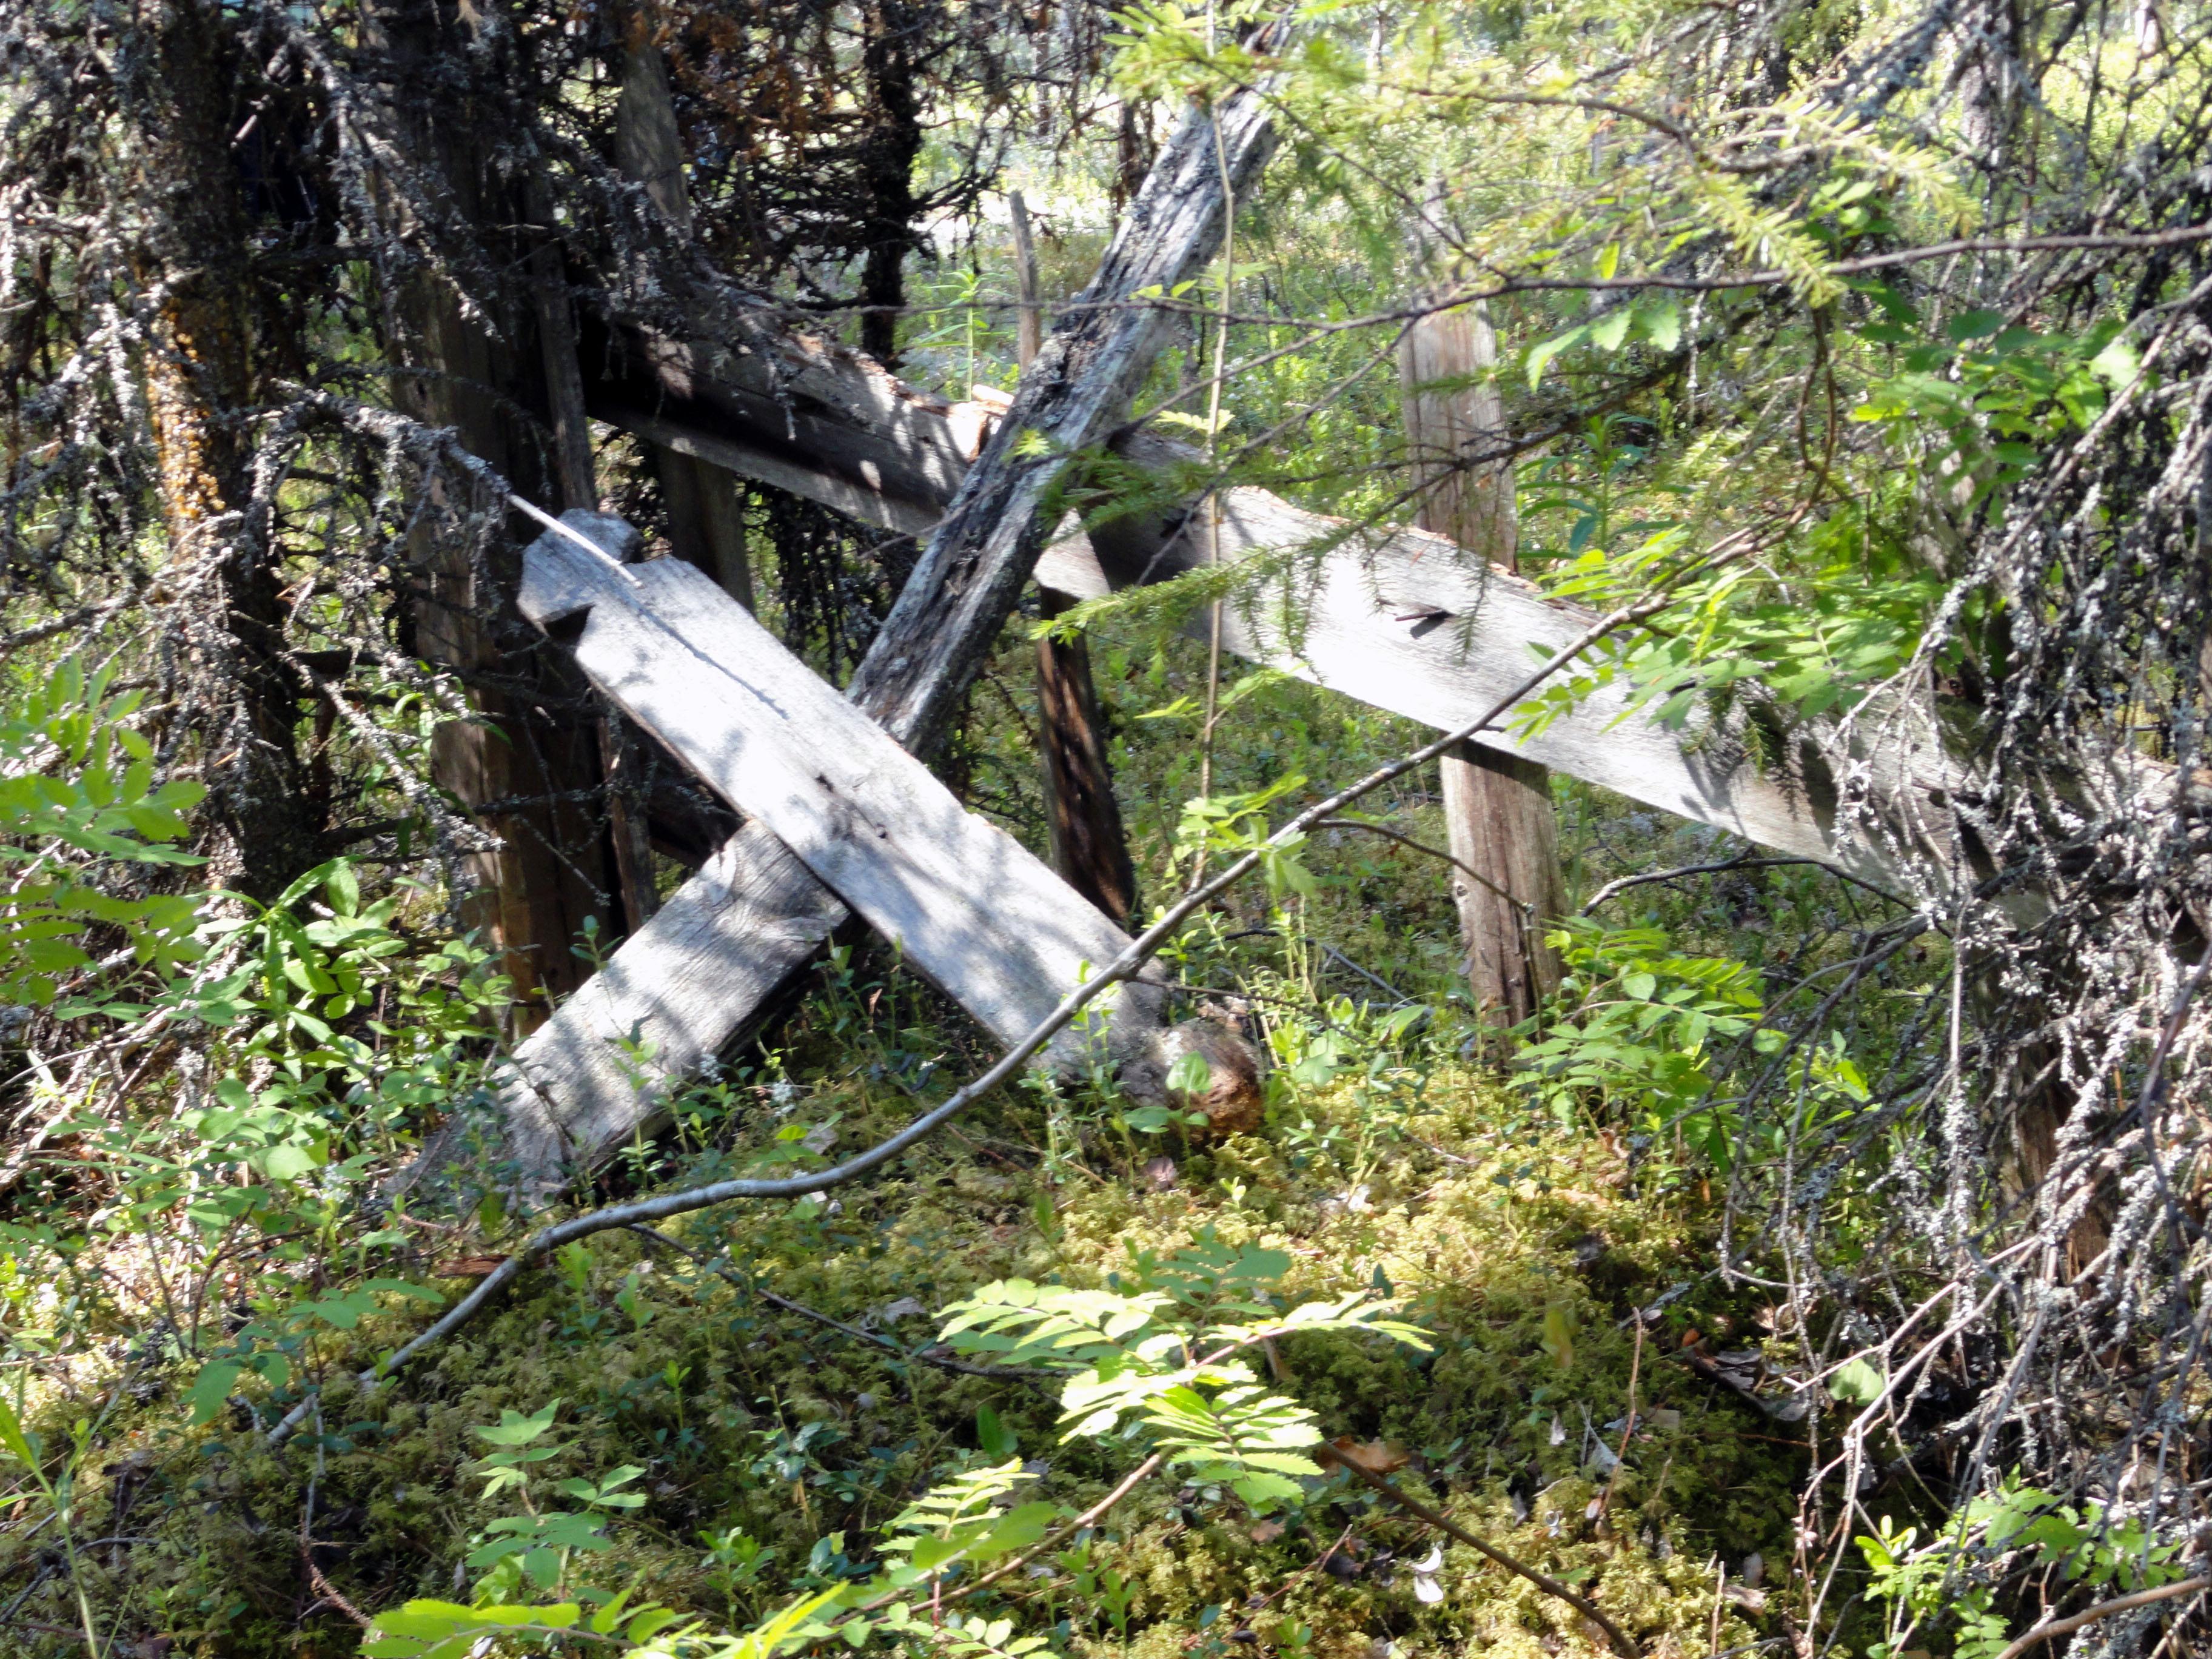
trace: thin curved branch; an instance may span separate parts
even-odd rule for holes
[[[1049,1380],[1050,1374],[1028,1368],[978,1365],[922,1351],[909,1352],[889,1337],[848,1323],[809,1305],[757,1286],[679,1241],[641,1223],[627,1229],[652,1243],[678,1251],[744,1294],[823,1324],[859,1341],[886,1349],[896,1358],[928,1364],[956,1374],[1000,1380],[1037,1382]]]
[[[2212,1585],[2212,1575],[2201,1574],[2185,1580],[2108,1600],[2069,1617],[2039,1626],[2009,1644],[1996,1656],[1996,1659],[2020,1659],[2037,1646],[2108,1617],[2179,1595],[2202,1591]]]
[[[1534,917],[1534,905],[1516,897],[1448,851],[1426,845],[1380,824],[1362,819],[1332,817],[1319,821],[1314,827],[1358,830],[1379,836],[1449,864],[1504,902]]]
[[[1347,1457],[1338,1462],[1363,1481],[1411,1514],[1575,1608],[1603,1632],[1612,1647],[1624,1659],[1642,1659],[1641,1650],[1612,1619],[1585,1597],[1565,1583],[1522,1562],[1457,1524],[1441,1511],[1411,1497],[1386,1477],[1365,1468]]]
[[[1603,885],[1580,908],[1578,914],[1588,916],[1596,907],[1620,892],[1643,884],[1665,883],[1697,875],[1735,871],[1797,866],[1816,867],[1885,898],[1894,899],[1894,896],[1863,879],[1820,860],[1798,857],[1745,857],[1626,876]]]

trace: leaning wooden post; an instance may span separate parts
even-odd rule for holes
[[[1105,735],[1085,639],[1046,637],[1036,641],[1040,744],[1046,808],[1054,868],[1064,881],[1116,923],[1128,922],[1137,904],[1133,867],[1113,788]],[[1035,246],[1024,198],[1016,191],[1008,197],[1015,246],[1019,300],[1018,361],[1025,372],[1041,347],[1043,321]],[[1041,586],[1041,607],[1046,621],[1063,614],[1073,602]]]
[[[1449,847],[1460,866],[1452,875],[1470,985],[1479,1009],[1498,1025],[1528,1018],[1560,977],[1558,956],[1543,943],[1543,928],[1565,909],[1565,897],[1547,769],[1504,751],[1468,742],[1440,762]],[[1403,418],[1413,481],[1422,487],[1417,517],[1421,527],[1449,538],[1501,571],[1517,572],[1517,519],[1510,463],[1471,464],[1500,434],[1503,423],[1498,393],[1483,377],[1496,366],[1496,339],[1482,307],[1475,306],[1430,313],[1410,326],[1400,345]]]
[[[621,92],[616,106],[616,164],[625,178],[642,187],[655,215],[673,234],[688,240],[694,228],[672,86],[651,4],[640,5],[629,21]],[[722,470],[676,449],[646,441],[662,486],[671,548],[678,556],[707,571],[738,603],[750,611],[755,604],[741,503],[731,477]]]

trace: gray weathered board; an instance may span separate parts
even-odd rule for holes
[[[614,561],[637,540],[626,524],[608,515],[571,513],[564,521],[614,556],[597,557],[575,541],[549,532],[526,550],[518,604],[526,617],[565,643],[592,684],[749,819],[772,832],[812,873],[1004,1043],[1024,1037],[1083,977],[1121,954],[1130,939],[1006,831],[963,808],[949,789],[881,727],[789,651],[705,574],[683,560],[659,559],[624,568]],[[1112,1024],[1156,1025],[1160,994],[1137,985],[1109,990],[1097,1006]],[[1085,1040],[1069,1030],[1047,1050],[1062,1069],[1079,1067]]]
[[[1035,573],[1039,584],[1078,598],[1094,598],[1142,582],[1162,582],[1204,563],[1215,544],[1224,562],[1270,557],[1280,577],[1223,606],[1222,646],[1233,653],[1442,730],[1462,729],[1498,706],[1544,660],[1576,641],[1596,618],[1588,609],[1548,597],[1527,580],[1477,564],[1453,542],[1415,529],[1371,531],[1299,509],[1261,489],[1232,489],[1221,495],[1218,533],[1199,512],[1164,544],[1156,535],[1066,537],[1048,550]],[[1879,885],[1894,880],[1891,853],[1838,817],[1844,787],[1860,790],[1889,835],[1932,836],[1948,815],[1929,809],[1959,783],[1959,769],[1929,733],[1895,725],[1846,783],[1814,744],[1754,758],[1743,723],[1717,727],[1698,708],[1680,731],[1661,726],[1634,708],[1628,683],[1601,684],[1533,735],[1487,732],[1480,741],[1778,852],[1828,862]]]

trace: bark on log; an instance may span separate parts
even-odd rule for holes
[[[1222,101],[1210,118],[1194,112],[1164,149],[1091,283],[1076,297],[1018,387],[1012,404],[954,495],[942,521],[855,675],[850,695],[913,752],[927,756],[937,748],[1055,525],[1042,510],[1079,456],[1109,436],[1163,348],[1182,325],[1180,316],[1135,296],[1168,292],[1210,258],[1222,234],[1223,208],[1260,169],[1274,144],[1263,103],[1248,93]],[[1227,181],[1216,172],[1216,148],[1227,159]]]
[[[940,740],[1030,574],[1050,527],[1037,520],[1067,467],[1107,435],[1179,322],[1136,295],[1170,290],[1212,255],[1221,233],[1223,203],[1259,172],[1273,143],[1263,105],[1247,94],[1192,115],[1160,156],[1091,283],[1064,315],[978,464],[960,480],[957,447],[945,454],[945,422],[911,454],[883,444],[878,427],[862,434],[892,468],[855,481],[872,486],[939,476],[959,481],[943,520],[861,665],[849,696],[913,754],[924,759]],[[501,1092],[501,1116],[515,1126],[507,1150],[530,1182],[549,1178],[561,1147],[587,1168],[647,1127],[661,1110],[665,1085],[743,1036],[811,960],[843,910],[760,825],[750,824],[615,956],[596,994],[577,996],[517,1052],[518,1077]],[[761,391],[694,377],[694,350],[655,347],[646,364],[653,382],[777,416],[802,465],[818,471],[800,444],[799,411],[786,407],[767,364],[750,360]],[[890,422],[919,411],[880,369],[857,376],[817,374],[816,392],[856,399],[871,416]],[[632,1044],[636,1063],[607,1044],[610,1035]],[[704,981],[714,994],[702,1000],[678,988]],[[836,437],[837,426],[810,412],[808,424]],[[1217,118],[1229,178],[1215,167]]]
[[[1517,756],[1470,740],[1439,762],[1448,846],[1457,863],[1451,876],[1471,990],[1478,1008],[1501,1026],[1528,1018],[1561,977],[1559,955],[1544,942],[1545,929],[1566,909],[1548,769]],[[1413,480],[1422,486],[1416,518],[1420,527],[1453,541],[1492,568],[1517,574],[1517,513],[1511,467],[1471,463],[1504,429],[1496,387],[1474,380],[1496,366],[1496,339],[1480,307],[1465,307],[1422,317],[1409,326],[1401,343],[1401,409]]]
[[[598,742],[576,678],[538,649],[512,657],[502,648],[507,630],[526,638],[528,629],[507,610],[511,569],[474,567],[465,550],[420,540],[414,550],[425,595],[416,606],[416,649],[471,678],[478,721],[445,723],[432,736],[433,777],[465,805],[490,801],[526,802],[482,818],[503,845],[467,860],[473,888],[460,907],[465,921],[490,933],[516,990],[511,1027],[520,1036],[543,1018],[547,1001],[574,991],[587,971],[572,948],[586,921],[605,921],[608,890],[615,883],[606,836],[588,805],[604,781]],[[518,410],[544,407],[542,372],[527,297],[499,289],[472,296],[498,313],[496,330],[468,315],[447,276],[425,264],[389,295],[383,320],[386,359],[404,367],[392,377],[395,403],[414,419],[458,430],[462,444],[534,498],[550,498],[542,435]],[[436,218],[480,225],[518,222],[522,208],[486,170],[468,78],[453,68],[477,61],[455,34],[460,26],[423,0],[377,0],[364,21],[387,52],[390,98],[414,187],[442,192]]]

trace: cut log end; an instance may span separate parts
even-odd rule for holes
[[[1143,1103],[1167,1104],[1180,1112],[1202,1114],[1204,1126],[1191,1125],[1195,1139],[1215,1139],[1259,1130],[1265,1106],[1258,1053],[1243,1036],[1213,1020],[1196,1018],[1156,1033],[1141,1053],[1123,1064],[1118,1081],[1124,1093]],[[1209,1078],[1204,1087],[1176,1087],[1176,1069],[1188,1057],[1194,1055],[1205,1062]]]

